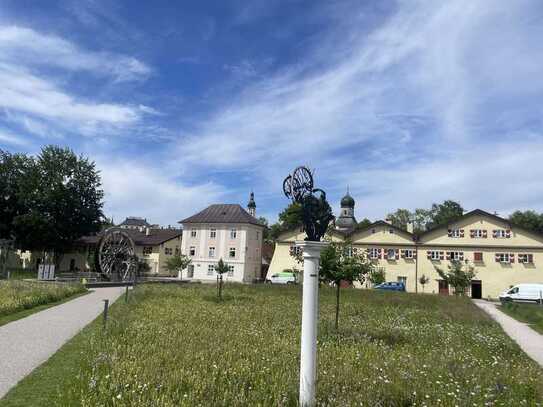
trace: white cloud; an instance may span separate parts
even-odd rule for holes
[[[27,66],[53,66],[68,70],[79,71],[87,71],[100,76],[110,75],[118,82],[144,79],[151,73],[151,69],[144,63],[132,57],[104,52],[94,52],[85,50],[62,38],[37,32],[29,28],[16,26],[0,26],[0,50],[1,58],[4,62],[8,61],[12,63],[23,64]]]
[[[150,165],[134,160],[114,160],[106,158],[97,159],[97,165],[101,172],[105,197],[105,215],[114,217],[116,223],[128,216],[139,216],[147,218],[149,222],[164,225],[177,225],[178,221],[201,210],[210,204],[220,202],[225,193],[222,187],[210,182],[197,185],[188,185],[168,175],[168,172]]]
[[[0,146],[4,144],[19,147],[26,147],[30,145],[30,143],[25,139],[21,137],[13,135],[13,134],[8,131],[4,129],[0,129]]]

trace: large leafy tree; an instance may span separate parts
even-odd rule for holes
[[[452,261],[448,266],[448,270],[444,270],[440,268],[436,267],[436,270],[441,278],[451,286],[454,287],[456,295],[464,295],[466,290],[471,284],[472,279],[474,278],[476,274],[473,266],[466,262],[456,261]]]
[[[288,207],[283,210],[278,216],[279,222],[283,230],[288,230],[292,228],[299,227],[302,223],[303,219],[302,206],[298,203],[291,203]]]
[[[350,283],[354,281],[359,281],[363,283],[365,275],[372,271],[373,265],[367,257],[365,252],[359,254],[352,246],[349,241],[340,243],[332,242],[321,252],[320,263],[320,279],[325,282],[334,284],[336,287],[336,299],[335,328],[338,330],[340,305],[340,291],[342,281]]]
[[[464,212],[464,210],[460,204],[451,200],[447,200],[440,204],[433,204],[430,211],[431,215],[430,225],[426,224],[428,229],[434,227],[445,225],[450,222],[462,216]]]
[[[83,157],[79,157],[69,149],[52,146],[43,147],[40,154],[34,158],[29,158],[30,162],[25,169],[24,179],[19,189],[19,199],[24,210],[13,218],[12,225],[13,234],[17,246],[23,249],[44,251],[54,254],[54,261],[58,265],[63,253],[71,249],[74,242],[82,236],[98,232],[102,224],[103,193],[99,174],[94,163]]]
[[[510,215],[509,220],[514,224],[534,232],[543,233],[543,214],[539,214],[531,209],[526,211],[516,211]]]
[[[358,222],[355,228],[356,230],[360,230],[368,228],[372,223],[368,218],[365,218]]]
[[[387,214],[387,218],[391,223],[391,224],[398,228],[406,230],[409,222],[411,222],[413,215],[409,210],[405,209],[398,209],[393,213]]]

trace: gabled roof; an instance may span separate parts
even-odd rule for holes
[[[140,232],[139,230],[129,229],[122,229],[123,232],[129,235],[137,246],[154,246],[159,245],[165,242],[178,237],[182,236],[182,229],[149,229],[149,235],[144,232]],[[97,244],[101,237],[103,236],[104,232],[102,232],[97,235],[89,236],[85,236],[78,240],[78,243],[93,245]]]
[[[382,220],[377,220],[379,221],[374,222],[366,227],[364,228],[359,229],[355,229],[350,235],[354,235],[356,233],[365,232],[365,231],[373,229],[373,228],[383,226],[405,234],[415,239],[416,236],[414,234],[407,231],[401,228],[395,226],[387,222]]]
[[[182,224],[209,223],[225,223],[246,224],[250,224],[264,227],[256,218],[252,216],[243,208],[238,204],[215,204],[210,206],[198,213],[192,216],[178,222]]]
[[[146,219],[138,217],[127,217],[122,223],[117,226],[134,226],[138,227],[142,226],[143,227],[147,227],[151,226],[146,220]]]
[[[455,223],[472,216],[483,216],[487,217],[496,221],[505,223],[511,227],[524,231],[531,234],[543,237],[543,234],[539,233],[540,232],[530,230],[518,225],[513,223],[509,220],[501,217],[497,215],[490,213],[480,209],[475,209],[449,221],[448,223],[436,226],[426,231],[419,235],[419,239],[439,229],[448,229],[449,225]]]

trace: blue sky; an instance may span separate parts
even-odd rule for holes
[[[102,173],[106,199],[105,212],[118,220],[128,215],[142,216],[163,225],[172,224],[213,202],[246,203],[250,189],[255,191],[258,212],[273,221],[288,203],[281,190],[282,178],[301,163],[315,170],[316,185],[326,190],[335,210],[348,185],[357,203],[355,215],[376,220],[397,208],[427,207],[445,199],[460,200],[466,209],[480,208],[506,215],[516,209],[543,210],[543,135],[543,74],[543,4],[538,0],[494,1],[490,0],[416,1],[316,1],[288,0],[147,2],[83,0],[50,1],[0,0],[0,149],[37,153],[43,144],[62,144],[95,160]]]

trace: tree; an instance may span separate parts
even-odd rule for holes
[[[408,223],[412,221],[413,215],[409,210],[405,209],[398,209],[393,213],[387,214],[387,218],[391,223],[392,225],[403,230],[407,230]]]
[[[270,241],[274,241],[277,240],[280,235],[284,230],[283,229],[279,223],[275,223],[274,225],[273,223],[269,229],[269,237]]]
[[[302,213],[302,207],[299,203],[293,202],[279,214],[278,219],[279,217],[279,222],[283,230],[287,230],[301,226],[303,222]]]
[[[447,272],[436,266],[436,270],[443,281],[445,281],[450,286],[454,287],[456,295],[464,295],[466,288],[470,286],[471,282],[475,275],[474,267],[467,262],[452,260],[448,267]]]
[[[102,224],[103,193],[99,174],[94,163],[83,157],[76,156],[71,150],[53,146],[48,146],[43,148],[38,157],[29,159],[31,163],[26,167],[19,195],[24,211],[13,218],[13,233],[17,247],[23,249],[51,252],[56,266],[60,263],[63,253],[71,249],[75,241],[83,236],[98,232]]]
[[[368,228],[372,223],[368,218],[364,218],[362,221],[358,222],[355,228],[355,230],[362,230]]]
[[[419,279],[419,282],[422,286],[423,290],[424,293],[425,285],[431,280],[428,277],[423,274]]]
[[[182,271],[188,267],[192,260],[187,255],[177,254],[167,259],[163,268],[167,270],[168,272],[173,273],[177,273],[180,280],[182,276]]]
[[[464,210],[460,204],[454,201],[450,200],[446,200],[441,204],[433,204],[430,212],[430,216],[431,220],[426,226],[427,229],[433,228],[438,226],[445,225],[454,220],[462,216],[464,212]]]
[[[531,209],[526,211],[516,211],[509,216],[509,220],[514,224],[528,230],[539,233],[543,233],[543,214],[539,214]]]
[[[219,300],[222,300],[222,292],[223,278],[223,274],[228,272],[229,268],[228,264],[224,262],[221,257],[218,263],[215,267],[215,270],[219,276],[218,281],[218,296]]]
[[[351,283],[357,280],[363,283],[366,274],[372,270],[373,265],[368,259],[365,253],[359,254],[352,246],[350,242],[337,243],[332,242],[321,252],[320,263],[320,278],[322,281],[335,284],[336,288],[336,302],[335,329],[338,329],[340,302],[340,294],[341,282],[344,281]]]
[[[430,211],[425,209],[417,208],[412,214],[413,230],[415,234],[420,234],[427,230],[427,226],[431,221],[431,215]]]
[[[385,282],[386,281],[385,274],[385,269],[382,267],[377,267],[372,269],[368,275],[368,279],[374,286]]]

